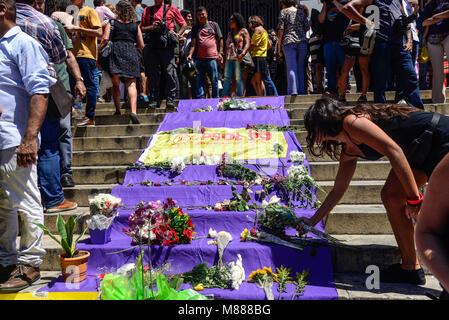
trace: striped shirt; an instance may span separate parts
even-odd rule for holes
[[[16,3],[16,8],[17,12],[16,23],[21,29],[24,32],[39,42],[48,55],[49,59],[49,64],[48,69],[51,76],[56,78],[56,73],[54,69],[54,64],[59,64],[64,62],[67,57],[67,53],[56,23],[50,18],[39,12],[27,4],[21,3]]]

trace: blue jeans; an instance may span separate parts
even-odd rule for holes
[[[332,42],[325,43],[323,48],[324,52],[325,65],[326,69],[327,82],[327,91],[333,92],[337,92],[337,65],[341,67],[343,66],[345,59],[345,53],[341,48],[339,42],[334,41]]]
[[[278,96],[278,92],[274,83],[271,78],[269,70],[266,76],[263,80],[265,88],[265,94],[268,96]]]
[[[41,137],[41,145],[38,154],[37,168],[38,174],[38,179],[45,208],[51,208],[60,204],[61,204],[64,199],[64,195],[60,179],[60,158],[58,148],[58,140],[60,129],[60,120],[53,120],[48,117],[46,117],[43,123],[40,131]]]
[[[76,58],[81,72],[82,77],[84,78],[84,82],[86,89],[86,115],[90,120],[94,120],[95,116],[95,112],[97,100],[96,72],[97,68],[96,66],[96,62],[94,59],[84,58]]]
[[[409,105],[418,108],[423,108],[423,103],[420,96],[417,77],[410,53],[404,50],[402,44],[389,43],[381,41],[376,41],[374,50],[372,55],[374,76],[374,103],[386,103],[385,92],[386,91],[391,67],[396,78],[397,90],[403,93],[403,97]]]
[[[283,46],[283,52],[285,57],[287,74],[287,94],[289,95],[306,94],[305,88],[305,84],[304,71],[307,53],[307,43],[304,41],[296,44],[291,44]]]
[[[99,97],[100,87],[100,83],[102,72],[102,70],[101,70],[96,67],[95,74],[95,78],[96,94],[97,98]]]
[[[237,91],[236,95],[239,97],[243,97],[244,85],[243,80],[242,76],[243,76],[239,60],[230,60],[226,62],[225,67],[223,87],[221,97],[229,96],[233,78],[235,74],[235,77]]]
[[[196,90],[196,99],[204,99],[204,91],[203,87],[205,80],[205,75],[208,75],[212,85],[212,98],[219,98],[218,85],[218,67],[217,60],[213,58],[198,58],[195,62],[198,72]]]
[[[72,170],[71,166],[72,162],[72,144],[73,144],[71,128],[71,112],[64,118],[60,119],[60,125],[59,144],[58,144],[60,156],[60,172],[61,176],[68,175],[72,176]]]

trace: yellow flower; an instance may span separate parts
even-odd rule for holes
[[[199,291],[205,290],[204,289],[204,287],[202,283],[197,284],[194,288],[194,290]]]
[[[245,242],[246,240],[247,235],[249,234],[249,231],[246,227],[241,234],[241,242]]]

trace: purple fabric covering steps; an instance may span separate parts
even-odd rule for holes
[[[46,286],[38,290],[38,292],[98,292],[98,288],[100,284],[100,279],[97,277],[87,276],[83,282],[79,283],[65,283],[62,276],[58,276],[60,277],[54,279]]]
[[[217,109],[217,105],[221,99],[217,98],[215,99],[200,99],[184,100],[180,100],[177,109],[178,112],[190,112],[195,109],[211,106],[215,112]],[[260,97],[238,98],[234,98],[240,100],[245,100],[249,102],[256,102],[256,106],[260,106],[269,105],[274,108],[283,108],[284,104],[285,98],[284,96],[280,96],[276,97]],[[233,112],[238,112],[236,111],[230,111]]]
[[[118,216],[112,225],[111,242],[104,245],[92,244],[88,238],[79,244],[79,249],[91,251],[88,266],[88,275],[97,275],[103,273],[105,269],[118,268],[127,263],[133,263],[139,253],[138,246],[131,246],[131,240],[122,230],[128,227],[128,220],[136,204],[142,201],[164,200],[168,197],[175,199],[182,208],[189,205],[198,206],[212,205],[232,197],[231,185],[198,185],[192,186],[180,185],[147,187],[138,184],[144,181],[162,182],[168,179],[194,181],[219,181],[216,171],[216,166],[187,166],[181,175],[172,176],[167,172],[160,173],[155,170],[128,170],[123,185],[113,188],[112,195],[120,197],[127,208],[119,208]],[[330,247],[321,246],[313,250],[308,246],[302,251],[277,245],[252,242],[240,242],[240,235],[244,228],[252,228],[256,212],[218,212],[197,208],[189,210],[185,207],[183,211],[192,217],[197,237],[206,236],[210,227],[218,231],[228,231],[234,237],[224,252],[223,262],[236,261],[237,254],[241,254],[247,279],[252,271],[265,267],[272,267],[273,272],[282,265],[292,269],[292,276],[306,269],[310,270],[309,283],[302,299],[337,299],[337,293],[333,279]],[[250,124],[289,125],[289,119],[286,110],[252,110],[250,111],[239,111],[192,113],[177,113],[167,114],[158,131],[165,131],[195,125],[207,127],[223,127],[240,128]],[[151,261],[154,266],[159,266],[164,263],[171,263],[171,273],[180,273],[190,270],[196,265],[204,261],[210,266],[218,262],[217,246],[207,244],[210,238],[195,239],[190,244],[167,246],[152,245],[151,250]],[[244,282],[238,290],[206,289],[200,293],[207,295],[213,294],[215,299],[265,299],[265,294],[256,284]],[[287,168],[275,168],[259,167],[266,175],[271,176],[277,172],[286,174],[288,167],[292,165],[288,160],[290,151],[302,150],[293,132],[285,132],[288,148],[287,159],[282,159]],[[196,108],[212,104],[208,100],[179,101],[181,108]],[[295,209],[296,215],[310,217],[315,211],[310,209]],[[50,288],[44,288],[43,291],[71,291],[55,284]],[[289,285],[285,298],[290,299],[295,286]],[[274,104],[273,97],[263,101],[260,97],[258,104]],[[278,296],[275,283],[273,290],[275,298]],[[279,103],[283,106],[284,98],[279,96]],[[319,223],[316,227],[323,231],[323,224]],[[89,288],[92,282],[80,285]],[[184,284],[181,289],[190,288],[189,284]],[[258,159],[258,163],[267,163],[262,159]],[[145,253],[144,261],[148,263],[148,257]],[[308,161],[304,161],[304,166],[309,167]],[[255,186],[252,190],[257,191],[259,187]],[[294,230],[290,230],[289,234],[294,234]],[[238,193],[242,188],[237,186]]]

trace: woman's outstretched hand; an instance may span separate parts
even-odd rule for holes
[[[297,219],[297,225],[296,229],[300,235],[307,233],[306,229],[305,231],[301,224],[299,223],[303,222],[303,223],[308,225],[314,227],[314,224],[311,219],[305,217],[301,217]]]

